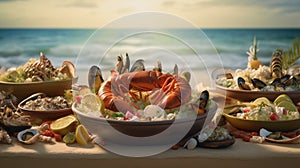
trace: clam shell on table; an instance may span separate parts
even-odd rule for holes
[[[262,128],[259,133],[260,135],[260,136],[264,137],[266,141],[277,143],[293,144],[299,144],[300,142],[300,135],[297,136],[293,138],[289,138],[282,135],[279,136],[282,138],[278,139],[270,138],[270,135],[273,134],[274,134],[274,133],[267,130],[263,128]]]

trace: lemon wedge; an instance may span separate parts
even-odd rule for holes
[[[77,126],[75,134],[76,142],[80,145],[87,145],[88,141],[90,140],[90,136],[89,136],[88,132],[84,126],[80,124],[80,125]]]
[[[283,100],[285,101],[281,101],[276,105],[279,107],[283,107],[288,111],[297,112],[298,110],[298,108],[294,105],[295,104],[289,101]]]
[[[54,121],[50,124],[50,129],[56,133],[57,133],[63,136],[67,134],[69,132],[74,131],[75,127],[76,126],[78,122],[74,115],[69,115],[58,119]]]
[[[98,117],[104,113],[104,108],[105,110],[104,103],[96,94],[90,93],[85,95],[84,95],[81,100],[80,104],[78,106],[78,110],[79,110],[84,113],[94,116],[96,116]]]
[[[257,106],[261,104],[262,103],[266,104],[267,105],[271,104],[270,100],[268,98],[264,97],[262,97],[255,99],[253,102],[253,104]]]
[[[282,101],[287,101],[293,103],[293,102],[289,96],[285,94],[283,94],[279,95],[274,101],[274,104],[277,105]]]

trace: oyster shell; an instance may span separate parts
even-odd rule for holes
[[[37,141],[38,141],[40,134],[38,130],[36,129],[28,129],[24,130],[18,133],[17,136],[18,141],[19,141],[25,144],[32,144],[36,142]]]

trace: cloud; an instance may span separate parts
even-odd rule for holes
[[[87,0],[83,1],[79,0],[77,0],[70,2],[65,4],[65,5],[62,6],[66,7],[70,7],[85,8],[97,8],[98,6],[97,1]]]
[[[257,0],[228,0],[224,1],[216,0],[209,0],[205,1],[198,1],[191,5],[195,5],[205,7],[224,6],[241,6],[246,7],[244,6],[257,7],[262,7],[268,9],[272,9],[277,10],[281,12],[293,13],[294,12],[298,13],[300,12],[299,7],[300,9],[300,1],[298,0],[273,0],[269,1]]]
[[[160,4],[164,7],[170,7],[174,6],[177,2],[173,0],[168,0],[163,2]]]

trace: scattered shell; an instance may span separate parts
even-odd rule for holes
[[[196,139],[194,138],[192,138],[188,140],[184,145],[185,148],[190,149],[188,150],[195,149],[196,148],[198,143]]]
[[[17,136],[18,141],[19,141],[26,144],[32,144],[39,140],[39,136],[40,134],[38,130],[36,129],[27,129],[25,130],[24,130],[18,133]]]
[[[265,137],[269,136],[269,135],[273,133],[263,128],[261,130],[260,128],[259,134],[260,136]]]

